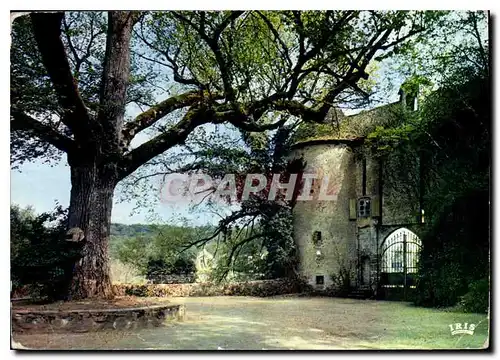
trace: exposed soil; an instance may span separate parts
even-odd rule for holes
[[[157,297],[152,297],[144,298],[132,296],[123,296],[121,297],[116,297],[112,300],[94,299],[90,299],[82,301],[63,301],[46,304],[32,303],[25,301],[12,301],[12,310],[42,311],[49,310],[63,311],[74,310],[89,310],[112,309],[132,308],[159,305],[164,305],[171,302],[165,298]]]

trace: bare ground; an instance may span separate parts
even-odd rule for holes
[[[116,349],[185,350],[239,350],[308,349],[313,350],[352,349],[450,348],[481,347],[488,335],[486,315],[449,313],[437,310],[416,308],[406,303],[330,298],[278,297],[272,298],[230,297],[201,297],[197,298],[172,298],[171,303],[185,303],[187,317],[184,322],[172,322],[163,327],[130,332],[117,331],[67,335],[43,334],[29,335],[15,334],[13,339],[28,348],[45,349]],[[447,324],[459,322],[483,322],[477,329],[475,335],[465,338],[451,337]]]

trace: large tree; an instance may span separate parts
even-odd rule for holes
[[[276,129],[285,123],[289,115],[311,122],[322,122],[330,108],[337,102],[368,94],[360,87],[360,80],[368,78],[367,67],[373,59],[403,45],[423,32],[436,15],[431,12],[319,11],[304,12],[294,11],[272,12],[249,11],[193,12],[146,12],[113,11],[106,13],[34,13],[14,23],[11,53],[11,106],[12,162],[65,153],[71,170],[71,188],[68,226],[83,228],[87,242],[82,260],[76,265],[71,292],[73,298],[112,297],[107,251],[114,189],[119,182],[156,157],[177,146],[181,146],[195,129],[205,124],[227,124],[249,133]],[[130,146],[134,136],[150,128],[151,138],[137,147]],[[126,111],[129,104],[149,108],[133,118],[127,118]],[[164,84],[175,85],[166,90]]]

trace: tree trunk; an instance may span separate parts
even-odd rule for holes
[[[97,119],[99,126],[91,130],[86,142],[72,154],[68,153],[68,158],[71,168],[71,178],[72,186],[70,198],[69,228],[78,227],[84,231],[86,244],[83,249],[83,258],[75,264],[68,298],[77,299],[94,297],[105,298],[113,297],[110,273],[108,248],[111,219],[112,202],[114,189],[118,181],[115,162],[120,158],[123,150],[120,145],[122,127],[126,103],[126,96],[130,71],[130,41],[135,14],[127,11],[117,11],[108,13],[108,24],[106,50],[100,93],[100,104]]]
[[[93,297],[104,298],[112,298],[113,294],[110,276],[109,257],[108,250],[113,194],[117,182],[108,172],[94,163],[86,166],[71,166],[71,179],[72,185],[70,198],[69,219],[69,228],[78,227],[84,231],[86,242],[82,252],[83,257],[74,265],[73,276],[69,290],[69,299],[80,299]]]

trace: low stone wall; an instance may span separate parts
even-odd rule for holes
[[[249,296],[264,297],[288,294],[297,293],[303,291],[303,284],[295,280],[287,279],[276,279],[272,280],[266,280],[242,282],[218,285],[210,283],[167,284],[154,284],[136,285],[126,284],[114,285],[115,295],[120,296],[168,297],[219,296]]]
[[[192,283],[195,281],[196,275],[194,274],[180,274],[182,275],[171,274],[167,275],[163,274],[152,274],[154,275],[149,275],[147,279],[153,284],[177,284]]]
[[[35,332],[39,333],[50,332],[83,332],[96,331],[110,329],[134,329],[148,327],[156,327],[162,325],[165,321],[172,320],[180,320],[184,319],[185,313],[185,309],[184,305],[156,305],[152,306],[134,308],[114,309],[78,310],[69,310],[65,311],[47,310],[36,311],[28,310],[11,310],[12,328],[13,332]]]

